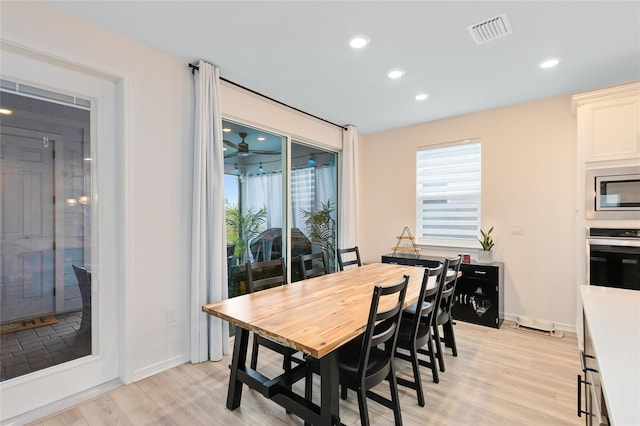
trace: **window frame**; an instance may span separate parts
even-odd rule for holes
[[[425,246],[468,248],[476,249],[480,246],[477,240],[481,226],[482,172],[482,146],[480,138],[475,138],[423,146],[416,148],[416,204],[415,208],[416,216],[416,243]],[[477,145],[477,164],[473,163],[476,168],[465,173],[477,173],[477,178],[474,182],[457,179],[457,183],[464,182],[470,183],[471,187],[467,187],[461,190],[451,192],[455,198],[470,203],[475,202],[477,206],[475,208],[477,212],[472,230],[462,231],[468,237],[451,238],[440,236],[428,237],[423,230],[426,221],[423,217],[423,210],[424,201],[429,196],[420,190],[428,176],[420,171],[425,168],[419,164],[427,160],[421,157],[421,153],[439,151],[454,148],[467,147],[471,145]],[[472,195],[468,197],[460,194],[472,190]],[[451,153],[450,157],[461,157],[460,153],[455,154]],[[450,233],[454,228],[449,228]],[[442,201],[451,201],[447,199]],[[462,226],[469,227],[466,224]]]

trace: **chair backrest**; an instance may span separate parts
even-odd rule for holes
[[[444,271],[442,275],[441,294],[439,298],[439,303],[436,305],[440,308],[435,316],[434,314],[434,323],[442,323],[447,321],[450,317],[451,308],[454,297],[458,274],[460,267],[462,256],[458,255],[457,257],[444,259]],[[455,274],[451,280],[447,282],[447,275]]]
[[[416,305],[416,311],[414,315],[409,316],[411,323],[411,330],[409,335],[410,341],[420,341],[421,338],[426,338],[430,335],[431,325],[434,313],[437,311],[436,306],[436,300],[439,293],[442,282],[442,275],[444,275],[444,265],[440,264],[437,268],[425,268],[425,272],[423,278],[419,295]],[[435,286],[429,287],[429,284],[435,279]],[[405,319],[404,316],[402,319],[404,324]],[[417,346],[421,348],[424,344]]]
[[[374,286],[372,300],[366,329],[363,336],[358,369],[358,375],[373,383],[378,383],[386,378],[390,369],[395,351],[400,321],[409,280],[409,276],[405,275],[398,283],[387,286]],[[369,363],[369,358],[372,348],[378,349],[379,345],[383,345],[384,357],[383,367],[378,369],[379,363],[373,372],[368,372],[367,367]],[[384,309],[380,309],[380,302],[382,297],[395,299],[395,303],[391,307]]]
[[[301,270],[303,279],[306,279],[327,274],[329,273],[328,263],[326,256],[324,252],[320,252],[318,253],[306,254],[300,256]]]
[[[356,265],[358,267],[362,266],[359,250],[358,246],[350,248],[340,249],[337,250],[338,258],[338,262],[339,270],[343,271],[346,267]]]
[[[246,269],[248,292],[250,293],[272,287],[285,284],[287,283],[286,270],[283,257],[279,259],[259,262],[246,262]]]
[[[91,280],[91,276],[90,272],[88,272],[86,268],[78,266],[72,263],[72,267],[79,285],[81,287],[89,285],[90,287]]]

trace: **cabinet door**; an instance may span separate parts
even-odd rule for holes
[[[498,302],[497,279],[493,280],[484,278],[479,278],[467,275],[464,271],[463,274],[457,281],[456,292],[452,309],[452,315],[456,319],[481,325],[497,328],[499,327],[498,318],[498,314],[499,306]]]
[[[579,120],[581,128],[582,138],[586,151],[585,161],[597,161],[627,159],[640,157],[639,134],[638,136],[640,116],[638,96],[629,96],[620,98],[601,101],[585,105],[580,109]]]

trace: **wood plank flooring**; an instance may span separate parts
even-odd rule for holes
[[[422,369],[423,384],[426,395],[426,407],[418,407],[414,391],[400,387],[403,424],[410,425],[579,425],[584,421],[576,416],[576,376],[580,370],[576,337],[568,332],[563,339],[510,328],[508,321],[498,330],[457,321],[455,329],[458,346],[458,358],[452,358],[450,349],[446,349],[446,372],[441,374],[439,384],[432,383],[430,370]],[[82,425],[303,425],[301,420],[252,390],[244,389],[241,407],[233,411],[226,410],[225,404],[229,373],[230,355],[221,362],[209,362],[196,365],[185,364],[132,384],[117,389],[67,410],[34,423],[38,426]],[[348,425],[360,425],[356,397],[350,392],[347,401],[340,401],[341,421]],[[392,411],[370,400],[369,411],[372,425],[393,425]],[[277,373],[282,359],[263,348],[260,355],[259,370]],[[397,361],[398,375],[411,375],[409,363]],[[382,394],[388,394],[385,382],[375,388]],[[318,398],[319,382],[314,385],[314,395]],[[296,385],[302,395],[301,383]]]

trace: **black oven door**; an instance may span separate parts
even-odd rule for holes
[[[608,240],[591,239],[589,246],[589,285],[595,285],[627,289],[640,290],[640,246],[639,241]]]

